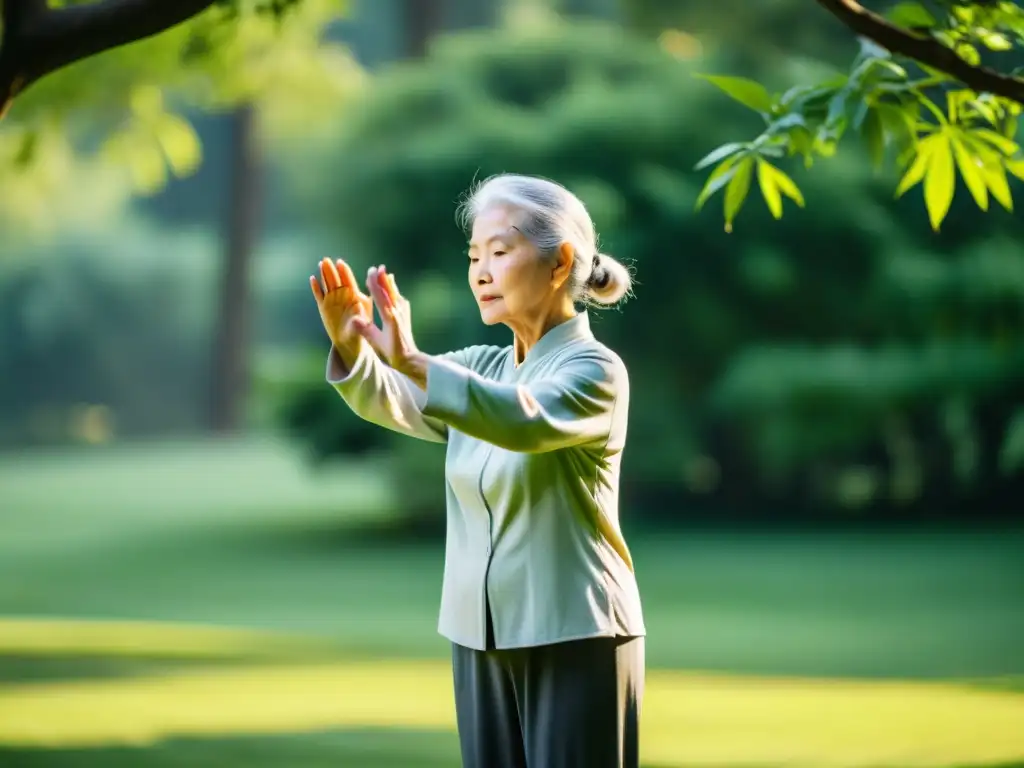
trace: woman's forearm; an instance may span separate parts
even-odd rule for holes
[[[404,361],[400,371],[421,389],[426,391],[427,385],[427,373],[430,356],[422,352],[416,352]]]
[[[333,350],[336,356],[336,361],[342,364],[344,376],[352,371],[359,357],[361,350],[362,340],[358,340],[351,343],[343,345],[333,344]],[[339,375],[343,371],[337,371]]]

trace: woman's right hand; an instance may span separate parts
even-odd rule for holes
[[[334,263],[329,259],[325,258],[320,261],[320,280],[314,275],[310,275],[310,283],[325,330],[333,345],[346,357],[354,357],[363,339],[358,329],[359,325],[373,322],[373,300],[361,292],[350,267],[340,258]]]

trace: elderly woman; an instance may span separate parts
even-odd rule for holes
[[[364,296],[345,262],[325,260],[310,281],[331,346],[326,379],[362,419],[416,438],[446,444],[447,538],[438,632],[451,641],[457,723],[464,765],[470,768],[633,768],[639,765],[638,724],[644,681],[644,624],[632,559],[620,528],[618,509],[620,464],[626,440],[629,387],[627,371],[620,357],[593,336],[585,306],[617,304],[631,288],[626,267],[597,251],[595,228],[582,202],[563,186],[541,178],[502,174],[479,185],[463,205],[464,224],[470,231],[468,280],[484,324],[504,323],[514,334],[510,346],[475,346],[441,355],[420,352],[411,333],[410,306],[383,265],[369,269]],[[374,303],[383,322],[373,324]]]

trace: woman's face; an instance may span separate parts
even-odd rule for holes
[[[475,219],[469,249],[469,283],[479,308],[483,322],[488,325],[501,323],[514,325],[544,314],[554,298],[556,265],[540,257],[537,249],[516,226],[518,219],[515,213],[504,207],[495,207],[482,213]]]

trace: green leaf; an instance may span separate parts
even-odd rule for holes
[[[179,177],[190,175],[196,171],[202,161],[202,149],[200,140],[190,123],[180,117],[168,114],[161,119],[156,130],[156,136],[171,169],[174,174]]]
[[[898,78],[903,79],[907,78],[907,73],[906,69],[895,62],[887,59],[877,59],[872,61],[869,71],[866,74],[872,75],[871,81],[876,81],[881,78],[883,78],[886,73],[894,75]]]
[[[988,210],[988,190],[982,168],[983,163],[981,159],[971,154],[962,142],[954,137],[951,142],[957,165],[967,187],[978,206],[982,210]]]
[[[878,43],[866,37],[860,37],[858,40],[859,47],[858,60],[862,62],[869,59],[884,59],[892,57],[890,51]]]
[[[989,50],[996,51],[1006,51],[1012,49],[1013,45],[1011,41],[1005,35],[995,32],[987,31],[979,35],[983,43]]]
[[[955,51],[959,57],[972,66],[979,66],[981,59],[980,54],[974,46],[968,43],[961,43],[956,46]]]
[[[970,132],[975,136],[982,139],[991,144],[1008,157],[1016,154],[1020,149],[1019,145],[1012,140],[995,131],[985,128],[975,128]]]
[[[774,166],[762,159],[758,159],[758,181],[764,198],[768,208],[772,215],[776,219],[780,219],[782,215],[782,202],[781,193],[777,184],[775,178],[771,172]]]
[[[163,94],[159,87],[149,84],[137,86],[130,94],[129,103],[132,111],[139,117],[145,119],[155,119],[164,111]]]
[[[793,154],[799,153],[803,156],[805,167],[810,168],[813,163],[814,137],[812,133],[805,127],[796,127],[790,133],[790,153]]]
[[[770,166],[774,180],[781,192],[795,202],[798,206],[803,207],[805,206],[804,198],[800,190],[790,177],[782,170],[774,166]]]
[[[710,82],[735,100],[754,110],[765,113],[770,113],[773,103],[772,98],[764,86],[750,79],[741,77],[706,75],[699,74],[695,76]]]
[[[1000,126],[1000,118],[996,108],[992,103],[987,103],[980,99],[976,98],[970,98],[964,104],[993,126]]]
[[[955,184],[954,163],[948,135],[942,134],[936,136],[935,146],[931,153],[924,181],[924,198],[932,228],[937,231],[948,212],[954,195]]]
[[[992,196],[1008,211],[1013,212],[1013,204],[1012,195],[1006,177],[1006,172],[1002,164],[995,160],[989,160],[984,162],[981,169]]]
[[[972,24],[974,20],[974,8],[972,7],[957,5],[953,5],[952,12],[955,17],[961,24],[968,25]]]
[[[785,132],[798,127],[806,127],[807,122],[804,116],[798,112],[793,112],[787,114],[772,122],[766,131],[767,134],[772,135]]]
[[[938,83],[950,81],[954,80],[953,76],[948,73],[935,68],[920,62],[915,62],[919,68]]]
[[[932,27],[938,23],[929,10],[919,3],[908,1],[898,3],[888,11],[885,15],[890,21],[897,25],[910,28],[919,27]]]
[[[860,130],[867,115],[871,108],[871,107],[867,99],[861,99],[858,103],[851,122],[852,125],[855,129]]]
[[[800,85],[792,87],[783,93],[778,102],[779,106],[784,109],[788,109],[795,106],[801,105],[810,100],[831,94],[833,89],[819,85]]]
[[[837,139],[845,127],[848,105],[847,101],[851,94],[850,89],[844,88],[836,92],[830,101],[825,121],[825,125],[830,133],[836,134]]]
[[[141,140],[131,141],[128,146],[129,154],[129,168],[137,191],[142,195],[146,196],[155,194],[163,189],[167,182],[167,167],[163,156],[158,147],[151,143]]]
[[[754,158],[748,155],[737,163],[735,172],[727,185],[724,196],[725,232],[732,233],[732,225],[748,194],[752,177]]]
[[[709,153],[694,166],[694,170],[700,170],[717,162],[743,149],[747,145],[739,142],[732,142],[721,146]]]
[[[864,119],[861,130],[867,145],[868,151],[874,168],[879,169],[883,164],[885,149],[885,134],[882,119],[877,109],[869,109]]]
[[[947,117],[950,123],[957,122],[963,106],[972,99],[974,95],[972,91],[961,89],[947,92]]]
[[[897,187],[894,197],[898,198],[923,179],[929,166],[931,155],[934,150],[936,136],[930,136],[921,141],[917,146],[916,154],[912,163]]]
[[[1020,180],[1024,180],[1024,159],[1005,160],[1005,166],[1008,171]]]
[[[935,103],[921,91],[916,91],[914,92],[918,99],[919,103],[928,109],[936,119],[936,120],[939,125],[943,125],[948,122],[946,117]]]
[[[873,111],[877,113],[884,129],[890,134],[895,144],[902,148],[915,143],[917,139],[916,116],[914,112],[916,105],[913,109],[906,106],[900,106],[886,103],[882,103],[875,106]]]
[[[706,201],[720,189],[728,183],[736,173],[736,161],[740,156],[734,155],[721,162],[709,175],[704,186],[699,194],[695,204],[695,209],[700,210]]]
[[[1004,117],[999,126],[999,130],[1002,135],[1011,140],[1012,140],[1016,137],[1020,120],[1016,115],[1009,114]]]

